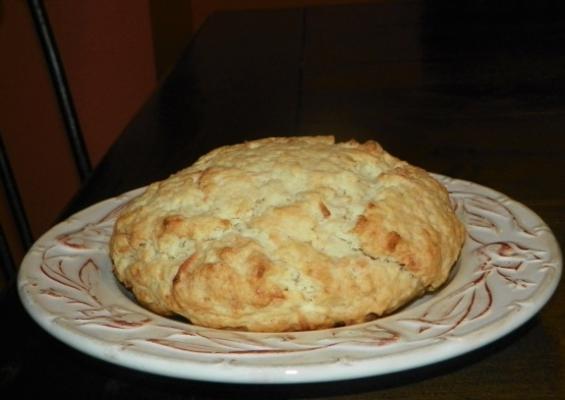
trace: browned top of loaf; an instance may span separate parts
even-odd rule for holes
[[[141,303],[158,313],[184,315],[196,324],[220,328],[234,328],[261,331],[282,331],[320,328],[363,321],[367,316],[389,313],[423,292],[437,288],[445,281],[457,257],[464,238],[464,229],[453,212],[446,189],[426,172],[388,154],[375,142],[358,143],[354,141],[335,144],[333,137],[270,138],[219,148],[202,157],[193,165],[160,182],[150,185],[144,194],[132,201],[123,211],[117,222],[111,242],[111,253],[117,277],[132,290]]]

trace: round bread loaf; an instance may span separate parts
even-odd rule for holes
[[[464,227],[453,212],[446,189],[425,171],[392,157],[373,141],[360,144],[354,141],[336,144],[332,136],[269,138],[219,148],[200,158],[196,163],[165,180],[150,185],[144,193],[126,205],[116,222],[110,245],[115,275],[131,290],[142,305],[159,314],[184,316],[194,324],[208,327],[267,332],[310,330],[358,323],[392,312],[416,297],[443,284],[457,258],[464,239]]]

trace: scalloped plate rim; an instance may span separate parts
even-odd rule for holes
[[[18,291],[25,309],[41,327],[56,338],[77,350],[99,359],[137,370],[176,378],[229,383],[298,383],[332,381],[388,374],[425,366],[459,356],[482,347],[508,334],[521,326],[539,312],[556,290],[562,273],[562,259],[559,245],[551,230],[539,216],[526,206],[493,189],[468,181],[450,178],[437,174],[432,174],[439,180],[448,185],[463,185],[480,192],[486,192],[537,221],[546,231],[547,250],[552,254],[554,263],[554,274],[551,280],[544,279],[544,287],[536,292],[535,299],[522,310],[492,322],[459,338],[432,337],[427,344],[415,348],[398,351],[383,356],[349,360],[345,357],[332,358],[331,348],[325,362],[316,362],[297,365],[296,362],[285,364],[282,355],[280,365],[263,365],[238,363],[248,357],[261,361],[262,355],[231,354],[228,358],[220,352],[216,357],[211,353],[204,357],[196,355],[193,360],[179,357],[169,357],[167,351],[155,354],[129,348],[120,344],[109,342],[83,332],[71,329],[57,321],[60,316],[48,311],[41,305],[42,299],[27,288],[31,265],[45,242],[92,214],[100,213],[108,207],[141,192],[144,188],[135,189],[92,205],[74,214],[66,220],[56,225],[38,239],[23,259],[18,278]],[[355,330],[357,326],[336,329],[343,330]],[[157,320],[164,318],[152,315]],[[266,335],[252,333],[248,335]],[[395,317],[405,311],[400,311]]]

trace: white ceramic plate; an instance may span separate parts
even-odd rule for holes
[[[47,331],[65,343],[92,356],[120,365],[156,374],[209,381],[251,383],[282,383],[338,380],[384,374],[426,365],[457,356],[485,345],[516,329],[540,310],[556,289],[562,271],[562,262],[559,247],[550,230],[540,218],[524,206],[493,190],[468,182],[435,175],[448,188],[457,212],[467,226],[468,236],[461,257],[448,284],[439,291],[423,298],[391,316],[360,325],[311,332],[265,334],[225,331],[203,328],[156,315],[137,305],[113,277],[107,246],[115,218],[121,206],[141,190],[134,191],[92,206],[54,227],[36,243],[24,259],[19,276],[19,293],[28,312]]]

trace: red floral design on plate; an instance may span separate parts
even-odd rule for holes
[[[401,357],[415,349],[424,350],[478,331],[495,338],[499,334],[493,324],[498,321],[511,321],[515,316],[530,317],[551,296],[561,272],[561,261],[552,232],[537,216],[523,206],[494,191],[471,183],[437,176],[449,189],[454,209],[466,225],[468,236],[461,257],[448,284],[436,293],[427,296],[393,315],[360,325],[319,331],[284,334],[259,334],[208,329],[155,315],[137,305],[113,277],[111,263],[108,256],[108,241],[118,212],[139,190],[101,203],[74,216],[37,243],[22,267],[20,288],[29,310],[38,319],[49,317],[53,323],[44,323],[45,327],[66,337],[90,338],[98,346],[115,346],[137,357],[147,354],[164,359],[180,359],[192,364],[227,363],[231,365],[266,367],[315,365],[319,368],[333,364],[354,368],[359,363],[369,361],[383,370],[389,356]]]

